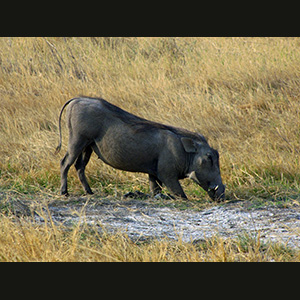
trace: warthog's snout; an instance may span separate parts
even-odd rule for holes
[[[224,201],[225,199],[225,190],[226,186],[222,184],[220,185],[214,184],[216,185],[210,185],[208,189],[208,194],[212,200],[217,201]]]

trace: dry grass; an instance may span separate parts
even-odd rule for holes
[[[57,119],[60,109],[64,102],[80,94],[103,98],[145,118],[201,132],[208,138],[211,145],[219,150],[222,177],[228,188],[227,199],[249,199],[256,197],[279,199],[286,197],[299,198],[300,110],[300,38],[63,38],[0,38],[0,186],[22,192],[45,190],[57,193],[59,186],[59,157],[53,155],[58,139]],[[87,170],[93,188],[102,192],[112,192],[116,187],[147,188],[147,176],[118,171],[105,165],[93,156]],[[205,197],[194,184],[184,181],[185,189],[189,197]],[[73,170],[69,177],[71,193],[78,193],[83,190]],[[67,144],[67,129],[63,126],[63,154]]]
[[[276,261],[300,261],[300,251],[288,249],[278,244],[261,244],[259,238],[255,238],[245,235],[235,239],[224,239],[217,236],[195,244],[182,242],[181,240],[175,241],[167,239],[144,242],[134,242],[126,235],[120,233],[114,234],[103,233],[99,234],[97,227],[90,227],[78,224],[71,228],[55,225],[51,219],[47,221],[47,214],[41,211],[40,215],[45,217],[45,225],[37,224],[12,216],[1,215],[0,222],[0,262],[33,262],[37,261],[48,262],[78,261],[95,262],[99,261],[106,262],[201,262],[209,261],[226,262],[240,261],[245,262]]]

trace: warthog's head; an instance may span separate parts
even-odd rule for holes
[[[219,156],[218,152],[212,148],[205,142],[198,142],[193,139],[184,137],[180,139],[186,152],[191,154],[191,157],[189,169],[187,176],[198,184],[206,191],[207,191],[211,199],[217,201],[221,201],[225,199],[225,186],[222,182],[219,165]]]

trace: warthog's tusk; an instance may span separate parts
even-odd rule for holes
[[[217,191],[219,187],[219,185],[214,185],[210,187],[209,188],[208,190],[210,191],[215,190],[213,191]]]

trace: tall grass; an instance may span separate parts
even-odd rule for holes
[[[65,101],[80,94],[101,97],[131,112],[148,119],[200,132],[208,138],[210,144],[220,151],[220,163],[223,180],[227,185],[229,198],[248,198],[257,195],[267,197],[285,194],[294,195],[299,193],[300,79],[300,38],[78,38],[14,38],[0,38],[0,186],[26,192],[47,189],[57,192],[59,185],[59,157],[53,154],[58,141],[58,114]],[[147,184],[147,176],[119,171],[105,165],[93,156],[86,170],[93,187],[103,189],[105,181],[121,185],[143,186]],[[82,190],[74,171],[69,176],[71,191],[78,192]],[[66,149],[68,133],[63,125],[63,153]],[[192,197],[195,186],[185,181],[187,191]]]

